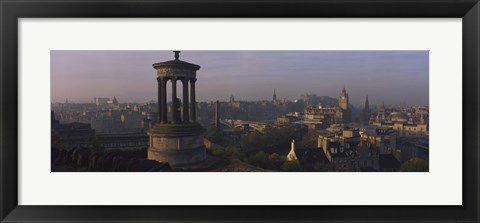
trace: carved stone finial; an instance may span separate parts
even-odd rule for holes
[[[173,51],[175,54],[175,60],[179,60],[179,55],[181,51]]]

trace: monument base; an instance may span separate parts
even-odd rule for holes
[[[179,167],[185,167],[197,165],[205,160],[206,156],[206,149],[204,143],[204,129],[198,123],[193,123],[189,124],[158,124],[148,131],[150,138],[150,146],[147,153],[149,159],[158,161],[163,163],[167,163],[174,168]]]

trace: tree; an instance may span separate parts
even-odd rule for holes
[[[254,148],[254,149],[277,148],[283,148],[288,149],[292,138],[295,138],[295,131],[292,126],[286,125],[288,126],[267,126],[263,132],[264,133],[254,132],[247,136],[242,138],[241,142],[242,148],[250,149]]]
[[[299,162],[291,161],[287,161],[282,165],[281,169],[284,171],[289,172],[296,172],[301,171],[301,168],[299,164],[297,163]]]
[[[57,132],[53,132],[52,130],[51,137],[51,147],[56,149],[63,150],[61,149],[66,149],[65,146],[65,144],[63,139]]]
[[[273,166],[268,158],[268,155],[263,151],[259,151],[253,156],[248,159],[248,162],[253,165],[258,166],[262,168],[270,168]]]
[[[88,138],[86,145],[87,143],[86,147],[94,151],[104,151],[104,148],[100,140],[95,136]]]
[[[335,172],[352,172],[351,169],[347,167],[335,166]]]
[[[272,162],[281,162],[285,160],[285,158],[276,153],[274,153],[270,155],[269,154],[268,159]]]
[[[299,144],[303,147],[317,147],[317,142],[318,134],[314,131],[309,131],[302,137],[301,144]]]
[[[402,165],[400,171],[403,172],[428,172],[429,170],[429,165],[428,161],[418,158],[413,158],[411,159]]]
[[[313,170],[319,172],[334,172],[335,170],[335,166],[332,164],[328,162],[315,162],[314,167],[313,165]]]
[[[227,146],[225,149],[226,154],[229,156],[242,160],[245,158],[245,154],[241,152],[241,149],[237,147],[233,146]]]
[[[205,134],[205,138],[206,138],[212,142],[215,143],[219,143],[223,141],[223,134],[219,131],[217,130],[215,126],[209,126],[206,130]]]
[[[217,156],[223,156],[224,154],[224,153],[223,149],[216,148],[212,148],[212,149],[206,151],[209,151],[212,155]]]

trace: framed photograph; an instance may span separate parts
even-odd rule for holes
[[[466,1],[295,1],[242,2],[228,1],[91,1],[85,0],[47,1],[1,1],[1,88],[0,137],[1,153],[0,218],[2,222],[100,222],[104,221],[135,222],[235,221],[258,222],[340,222],[391,221],[406,222],[479,222],[479,156],[478,139],[479,34],[480,6],[476,0]]]

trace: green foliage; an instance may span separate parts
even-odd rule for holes
[[[217,130],[215,126],[212,125],[207,128],[205,134],[205,138],[206,138],[212,142],[215,143],[219,143],[223,142],[224,134],[223,136],[222,132]]]
[[[261,134],[257,132],[254,132],[247,136],[247,145],[249,145],[249,147],[257,148],[261,148],[264,144],[265,140]]]
[[[270,160],[268,158],[268,154],[263,151],[259,151],[259,152],[255,154],[255,155],[247,159],[247,162],[252,165],[267,169],[272,168],[272,164]]]
[[[102,145],[100,140],[95,136],[94,137],[90,137],[87,141],[86,145],[87,147],[88,148],[95,151],[104,151],[104,149],[103,145]]]
[[[272,147],[283,148],[288,149],[292,139],[296,138],[296,132],[293,126],[287,125],[285,126],[267,126],[262,134],[257,132],[254,132],[247,136],[241,139],[241,147],[247,149],[259,149]]]
[[[245,159],[245,155],[241,150],[240,148],[232,146],[227,146],[225,149],[225,154],[228,156],[236,158],[240,160],[241,160]]]
[[[223,156],[225,154],[223,149],[214,148],[213,147],[210,151],[212,155],[217,156]]]
[[[246,156],[240,148],[235,146],[228,146],[224,147],[220,146],[217,146],[208,150],[212,155],[217,156],[228,158],[235,158],[240,160],[244,160]]]
[[[281,166],[282,171],[291,172],[296,172],[301,171],[301,167],[300,166],[297,162],[293,161],[286,161],[282,166],[282,168]]]
[[[349,169],[351,168],[346,167],[336,166],[334,169],[335,172],[353,172]]]
[[[419,158],[413,158],[411,159],[402,165],[400,171],[403,172],[428,172],[429,170],[429,162]]]
[[[315,131],[308,131],[304,136],[303,134],[300,145],[303,147],[317,147],[317,143],[318,135]]]
[[[335,170],[335,166],[333,164],[329,163],[320,162],[316,162],[313,167],[313,171],[322,172],[334,172]]]
[[[65,144],[63,138],[56,132],[51,132],[51,146],[52,148],[61,149],[66,149],[65,146]]]
[[[286,158],[276,153],[272,153],[274,154],[270,154],[268,157],[269,161],[274,162],[283,162],[285,159]]]
[[[224,135],[221,131],[217,130],[218,129],[214,126],[212,125],[208,127],[205,132],[205,138],[206,138],[212,142],[215,143],[222,143],[224,140]]]

